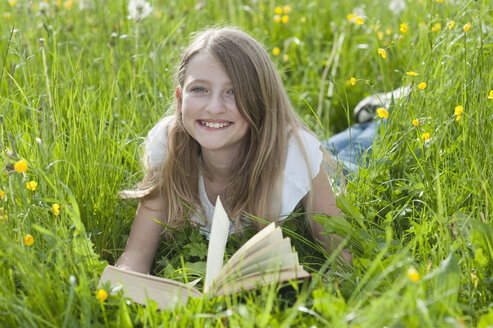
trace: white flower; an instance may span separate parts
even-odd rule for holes
[[[406,4],[404,0],[391,0],[388,7],[390,11],[397,15],[401,13],[405,8],[406,10]]]
[[[152,10],[152,8],[149,3],[143,0],[130,0],[128,7],[129,14],[128,18],[133,19],[137,22],[139,22],[150,14]]]

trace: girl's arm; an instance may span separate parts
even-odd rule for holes
[[[162,237],[163,227],[153,220],[155,219],[162,221],[164,217],[163,202],[162,197],[158,196],[140,201],[126,246],[123,253],[114,265],[118,267],[129,270],[144,273],[149,273],[152,263]]]
[[[329,180],[325,171],[321,165],[319,173],[313,180],[312,185],[312,189],[307,196],[304,197],[302,201],[303,208],[309,213],[324,213],[331,216],[341,216],[341,211],[336,205],[336,197],[332,190]],[[322,225],[311,218],[311,214],[307,214],[307,219],[310,225],[313,236],[324,248],[330,252],[338,246],[342,242],[343,238],[338,235],[334,234],[329,235],[323,234],[324,230]],[[341,251],[341,255],[348,264],[352,264],[352,257],[350,252],[347,248]],[[312,197],[311,206],[309,206],[309,198]]]

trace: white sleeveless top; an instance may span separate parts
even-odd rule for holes
[[[290,138],[288,145],[288,149],[283,179],[283,185],[281,207],[280,215],[278,219],[282,220],[289,216],[302,199],[310,190],[310,177],[302,151],[294,138]],[[152,170],[157,169],[161,166],[165,159],[167,154],[167,140],[168,126],[174,117],[169,115],[163,119],[155,126],[150,130],[146,139],[144,150],[144,162],[147,170]],[[321,145],[318,139],[306,131],[300,130],[298,133],[306,152],[309,164],[312,179],[318,175],[323,159],[323,154],[321,150]],[[203,176],[200,173],[198,184],[199,193],[203,208],[205,212],[203,217],[196,214],[190,219],[202,226],[201,232],[208,237],[208,233],[211,227],[211,223],[214,211],[214,206],[209,199],[206,193]],[[234,224],[230,224],[230,233],[234,232]]]

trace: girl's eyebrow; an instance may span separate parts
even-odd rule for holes
[[[210,83],[208,84],[212,83],[212,82],[206,79],[197,79],[191,78],[187,83],[187,84],[196,83]],[[225,82],[224,85],[228,85],[229,86],[233,84],[231,81],[227,81],[229,82]]]

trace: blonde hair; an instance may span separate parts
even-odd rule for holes
[[[232,81],[237,108],[248,123],[249,129],[235,162],[232,165],[230,180],[221,198],[228,215],[239,220],[244,212],[249,213],[266,220],[273,221],[279,216],[282,196],[282,180],[289,139],[293,137],[304,152],[304,148],[297,133],[298,129],[308,130],[295,113],[279,75],[269,56],[260,43],[246,33],[236,28],[228,27],[208,29],[197,34],[185,52],[178,67],[176,76],[178,84],[182,89],[191,58],[200,53],[205,53],[214,57],[224,67]],[[164,223],[170,227],[176,227],[186,219],[189,210],[201,209],[201,202],[198,189],[198,179],[200,170],[207,174],[200,161],[201,146],[186,131],[182,121],[181,112],[177,111],[169,126],[167,136],[168,152],[165,160],[157,171],[148,170],[144,179],[133,191],[124,192],[122,196],[132,198],[145,198],[161,194],[165,203]],[[259,228],[263,225],[258,222],[253,222]],[[308,167],[307,157],[305,152],[305,161]]]

